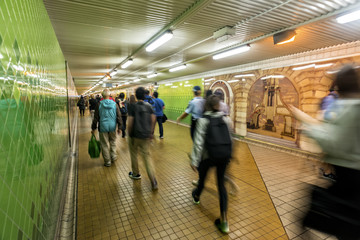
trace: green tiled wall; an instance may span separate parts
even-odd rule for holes
[[[0,0],[0,164],[0,239],[4,240],[13,239],[53,239],[58,214],[59,198],[57,194],[62,187],[61,175],[64,175],[64,156],[68,149],[68,133],[65,62],[42,0]]]
[[[159,96],[164,102],[166,106],[164,111],[168,118],[175,121],[185,110],[188,105],[189,101],[194,97],[192,90],[193,86],[200,86],[203,92],[203,83],[202,79],[196,79],[192,80],[184,81],[172,83],[169,87],[164,84],[159,85],[158,92],[159,92]],[[190,124],[191,120],[190,115],[186,119],[182,120],[182,123]]]

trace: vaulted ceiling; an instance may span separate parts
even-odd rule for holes
[[[116,68],[118,73],[109,82],[116,84],[128,84],[121,87],[152,82],[157,82],[174,78],[262,60],[359,40],[360,36],[360,20],[344,24],[337,23],[336,18],[344,14],[360,9],[360,0],[169,0],[43,0],[48,12],[63,52],[74,78],[76,88],[80,94],[88,90],[109,72]],[[272,36],[276,33],[295,28],[296,34],[295,41],[284,45],[274,45]],[[249,43],[251,47],[249,51],[219,60],[213,60],[212,55]],[[145,50],[146,46],[168,30],[172,30],[173,38],[150,53]],[[226,40],[220,41],[213,38],[213,33],[226,26],[235,27],[235,33]],[[170,68],[187,63],[187,68],[176,72],[169,72]],[[134,63],[125,69],[119,68],[130,57]],[[145,77],[154,72],[158,73],[156,77],[150,79]],[[140,78],[140,82],[132,82]]]

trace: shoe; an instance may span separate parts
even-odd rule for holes
[[[324,173],[323,173],[322,177],[326,179],[328,179],[332,181],[336,181],[337,178],[336,175],[335,175],[331,173],[328,174]]]
[[[216,219],[215,222],[216,227],[223,233],[228,233],[229,231],[229,227],[227,222],[221,222],[220,219]]]
[[[141,179],[141,175],[139,174],[138,174],[135,176],[134,177],[132,172],[129,172],[129,177],[135,180]]]
[[[157,181],[155,178],[154,181],[151,182],[152,190],[154,191],[158,190],[158,186]]]
[[[104,165],[106,167],[110,167],[111,166],[111,162],[105,162]]]
[[[198,180],[193,180],[192,183],[194,186],[198,186]]]
[[[195,189],[192,193],[193,203],[197,204],[196,205],[200,204],[200,202],[199,197],[195,195]]]
[[[160,136],[160,139],[164,139],[164,137],[162,136]]]

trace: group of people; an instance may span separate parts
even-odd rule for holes
[[[338,95],[330,94],[332,99],[327,98],[323,102],[328,105],[322,121],[315,120],[291,105],[288,107],[297,120],[302,122],[303,132],[318,142],[324,152],[324,161],[331,164],[332,174],[336,175],[336,180],[327,191],[328,196],[341,200],[321,199],[326,202],[327,213],[319,212],[319,204],[314,203],[319,196],[319,191],[313,194],[313,204],[315,209],[311,208],[304,220],[304,225],[334,234],[343,239],[353,239],[354,235],[358,238],[360,229],[359,218],[360,210],[357,204],[360,200],[360,124],[360,81],[358,70],[352,67],[346,66],[338,73],[333,86],[337,90]],[[192,151],[189,155],[191,168],[198,173],[200,179],[192,182],[196,187],[192,192],[192,199],[195,204],[199,204],[204,185],[205,178],[210,167],[216,167],[217,182],[220,202],[220,218],[215,220],[215,224],[222,233],[229,233],[229,226],[227,216],[228,199],[224,181],[228,181],[237,187],[226,174],[226,170],[232,156],[232,126],[229,117],[229,108],[223,101],[223,96],[221,92],[206,92],[206,97],[201,97],[201,89],[198,85],[193,90],[194,96],[186,109],[177,119],[177,123],[191,114],[191,123],[190,134],[193,141]],[[141,178],[136,154],[140,153],[144,161],[153,191],[158,188],[153,164],[149,154],[149,144],[152,139],[156,122],[159,124],[159,137],[163,138],[162,118],[164,106],[164,102],[158,98],[158,92],[154,93],[152,99],[144,88],[140,87],[135,92],[137,102],[134,96],[130,96],[130,103],[125,102],[123,94],[116,100],[111,100],[109,89],[103,91],[104,98],[95,110],[92,126],[92,132],[98,128],[104,161],[104,165],[108,167],[117,159],[116,152],[116,126],[118,126],[118,131],[125,130],[124,124],[128,121],[127,132],[129,136],[129,148],[131,156],[132,169],[129,173],[129,177],[136,180]],[[341,209],[354,211],[335,215],[338,219],[330,221],[325,215],[335,211],[339,204],[346,204]],[[121,110],[125,105],[127,109],[127,121]],[[318,226],[326,222],[330,227],[325,229]],[[340,226],[346,230],[339,230]],[[324,171],[325,176],[330,174]]]
[[[105,89],[102,93],[102,98],[95,107],[93,120],[91,125],[92,135],[98,129],[103,158],[104,160],[104,166],[109,167],[117,160],[116,135],[116,128],[119,135],[122,132],[123,139],[126,135],[126,130],[129,137],[128,141],[131,160],[132,169],[129,173],[129,177],[136,180],[141,179],[141,175],[139,171],[137,156],[139,153],[144,161],[149,179],[153,190],[157,190],[158,187],[152,160],[149,153],[149,147],[150,141],[153,137],[156,121],[158,118],[162,117],[165,106],[164,102],[158,98],[158,93],[154,92],[152,99],[149,95],[149,91],[142,87],[136,88],[135,95],[130,96],[129,101],[125,99],[125,94],[121,93],[115,100],[110,95],[110,89]],[[163,131],[162,122],[158,121],[159,127],[160,139],[163,139]]]

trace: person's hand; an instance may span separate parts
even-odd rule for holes
[[[195,166],[191,164],[190,165],[191,167],[194,172],[197,172],[198,171],[196,166]]]

